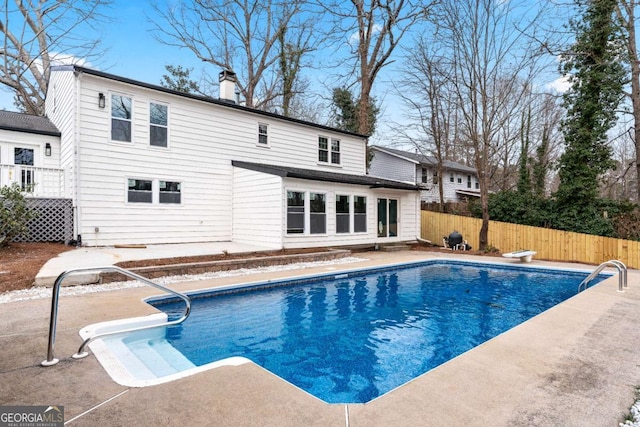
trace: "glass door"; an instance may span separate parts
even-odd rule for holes
[[[396,237],[398,234],[398,200],[394,199],[378,198],[378,237]]]

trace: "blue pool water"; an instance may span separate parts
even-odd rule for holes
[[[166,329],[166,340],[197,366],[234,356],[243,356],[328,403],[366,403],[576,294],[578,285],[588,273],[449,261],[437,261],[366,272],[360,271],[342,275],[268,285],[256,289],[208,293],[193,298],[192,314],[183,324]],[[149,302],[172,316],[183,312],[183,303],[166,299]]]

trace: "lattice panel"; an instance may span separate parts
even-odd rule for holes
[[[26,235],[15,239],[16,241],[25,242],[67,242],[73,239],[73,208],[71,199],[57,199],[36,198],[32,199],[26,199],[27,207],[38,212],[38,216],[28,223],[29,231]]]

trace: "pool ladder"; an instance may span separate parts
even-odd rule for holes
[[[579,284],[578,289],[578,293],[584,290],[586,290],[589,284],[604,268],[609,267],[615,267],[618,271],[618,292],[624,292],[624,288],[628,288],[627,279],[627,268],[625,264],[620,261],[616,260],[610,260],[604,262],[597,267],[592,273]]]
[[[132,272],[116,266],[81,268],[69,270],[62,273],[56,278],[53,289],[49,330],[47,359],[40,363],[43,366],[52,366],[60,361],[54,357],[54,351],[57,321],[57,317],[59,296],[59,291],[63,281],[69,276],[81,273],[117,272],[151,286],[176,296],[184,301],[186,305],[185,311],[180,318],[160,324],[142,326],[138,327],[106,332],[94,335],[84,340],[76,353],[71,358],[78,359],[86,357],[89,353],[84,350],[88,344],[96,339],[112,335],[180,324],[189,316],[191,309],[191,303],[189,297],[181,293],[158,284],[146,278]]]

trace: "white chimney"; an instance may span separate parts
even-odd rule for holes
[[[229,70],[225,70],[219,73],[219,81],[220,99],[226,101],[234,103],[236,102],[236,86],[237,78],[235,73]]]

